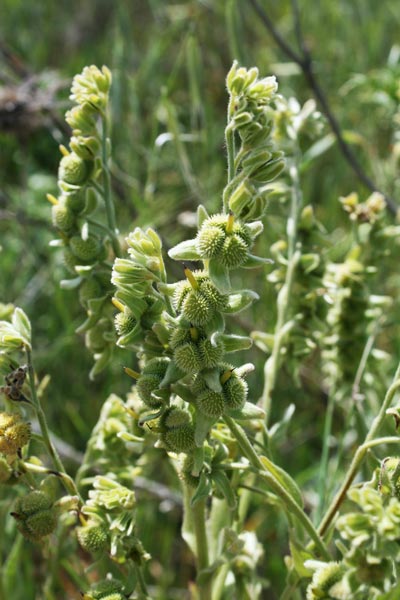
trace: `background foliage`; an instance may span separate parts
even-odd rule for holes
[[[223,137],[226,103],[225,76],[235,58],[246,66],[257,65],[261,74],[276,74],[282,95],[297,97],[302,104],[312,95],[300,71],[274,43],[250,6],[240,0],[168,2],[160,0],[57,2],[28,3],[16,0],[3,0],[0,46],[0,230],[1,262],[0,299],[21,306],[31,318],[36,348],[36,367],[40,375],[49,374],[51,378],[44,403],[53,433],[64,440],[64,452],[74,470],[105,399],[111,390],[124,395],[131,384],[123,374],[118,353],[112,366],[93,383],[85,378],[92,360],[82,344],[77,343],[74,331],[83,316],[73,293],[58,288],[63,272],[60,255],[47,246],[53,235],[45,193],[56,188],[58,145],[68,138],[61,115],[69,105],[68,92],[71,77],[87,64],[107,64],[113,72],[112,106],[114,159],[113,185],[119,222],[127,232],[135,226],[157,228],[167,248],[194,233],[193,213],[200,202],[211,211],[218,207],[227,172]],[[347,139],[364,167],[380,188],[396,199],[399,191],[396,115],[400,96],[400,47],[395,45],[400,16],[396,0],[316,2],[301,1],[301,18],[305,37],[313,55],[317,74]],[[326,399],[311,363],[295,388],[289,370],[282,367],[272,421],[280,419],[290,403],[296,403],[296,415],[280,447],[280,464],[296,475],[298,483],[309,488],[317,470]],[[180,503],[172,494],[160,501],[161,488],[139,492],[140,534],[146,549],[155,557],[151,567],[166,589],[176,588],[177,597],[182,597],[181,587],[192,571],[191,557],[179,537]],[[326,150],[302,168],[301,179],[306,201],[314,205],[318,219],[332,232],[334,240],[345,240],[347,221],[336,198],[354,191],[366,195],[326,129]],[[282,585],[282,558],[286,551],[282,523],[274,512],[267,513],[255,504],[248,529],[257,528],[267,549],[261,569],[266,569],[272,585],[265,598],[275,598]],[[255,329],[271,331],[275,319],[274,292],[267,280],[251,273],[247,286],[257,290],[264,299],[236,323],[243,334]],[[12,547],[23,572],[17,574],[15,598],[38,599],[42,572],[31,572],[34,562],[22,559],[35,550],[17,543]],[[296,44],[291,3],[263,1],[271,19],[288,42]],[[270,206],[262,243],[267,249],[283,234],[287,206],[278,202]],[[146,478],[180,488],[176,477],[154,451],[154,463],[146,466]],[[261,393],[264,355],[255,347],[248,357],[258,368],[249,381],[255,401]],[[382,333],[381,346],[396,356],[400,350],[398,328],[393,325]],[[2,556],[5,561],[13,535],[11,531],[0,540]],[[9,499],[0,504],[2,514],[9,511]],[[170,267],[180,277],[179,267],[170,262]],[[310,406],[310,388],[317,405]],[[65,587],[70,581],[66,568]]]

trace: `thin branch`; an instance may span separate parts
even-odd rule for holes
[[[297,54],[289,45],[276,29],[272,21],[266,12],[260,6],[256,0],[250,0],[251,5],[277,44],[288,57],[300,67],[307,82],[319,104],[337,140],[340,150],[358,178],[364,185],[368,189],[373,192],[378,192],[383,195],[388,209],[392,215],[396,216],[398,211],[398,206],[394,200],[389,196],[380,191],[378,187],[371,178],[367,175],[350,146],[346,142],[343,136],[340,125],[332,111],[327,96],[319,83],[314,70],[312,57],[310,51],[305,42],[301,30],[299,10],[296,0],[292,0],[296,36],[300,47],[301,54]]]

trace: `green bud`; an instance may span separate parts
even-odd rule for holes
[[[75,216],[74,214],[68,205],[68,202],[65,196],[62,196],[57,204],[52,206],[52,222],[54,226],[61,231],[68,234],[72,230],[75,225]]]
[[[102,523],[94,523],[89,521],[88,524],[77,529],[77,536],[79,543],[83,549],[92,554],[101,553],[107,549],[109,542],[109,531],[107,526]]]
[[[163,378],[170,362],[170,358],[162,357],[152,359],[148,361],[143,369],[143,374],[149,375],[147,374],[155,375],[159,376],[160,380]]]
[[[87,103],[80,106],[75,106],[66,112],[65,119],[75,133],[91,133],[95,131],[97,117],[98,113],[94,107]]]
[[[225,406],[224,397],[222,394],[210,390],[204,392],[197,398],[196,405],[199,411],[207,417],[214,418],[219,418],[222,414],[224,410]]]
[[[315,571],[311,582],[307,589],[307,600],[319,600],[333,598],[338,598],[342,596],[332,596],[330,592],[334,586],[338,584],[342,579],[346,571],[346,566],[342,563],[330,562],[328,563],[323,563],[323,566]],[[348,598],[350,596],[343,596]]]
[[[74,256],[80,260],[86,262],[90,262],[96,259],[99,255],[101,251],[101,245],[100,241],[96,236],[90,235],[87,239],[83,239],[79,236],[73,236],[70,240],[70,248]]]
[[[31,435],[31,428],[29,423],[23,422],[20,415],[2,412],[0,415],[0,452],[6,455],[14,455],[25,445],[29,442]]]
[[[58,179],[70,185],[82,186],[89,179],[92,171],[93,165],[90,161],[84,160],[75,153],[73,152],[63,157],[60,162],[58,174]]]
[[[93,160],[98,153],[100,149],[100,145],[99,141],[96,137],[92,136],[84,136],[80,135],[71,137],[70,142],[70,147],[72,151],[82,159],[87,161]]]

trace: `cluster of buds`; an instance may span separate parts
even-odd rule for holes
[[[238,66],[236,60],[227,76],[226,83],[230,97],[228,109],[228,122],[226,130],[227,142],[231,136],[238,136],[240,143],[240,148],[234,157],[229,158],[235,162],[229,166],[234,172],[234,176],[225,189],[224,194],[224,200],[225,208],[231,210],[239,218],[245,221],[260,217],[265,210],[268,184],[280,174],[284,167],[283,153],[274,149],[272,140],[273,122],[273,110],[271,106],[276,97],[277,83],[274,77],[258,78],[258,68],[246,69]]]
[[[58,231],[60,239],[54,241],[53,245],[63,246],[65,267],[75,277],[61,283],[66,289],[79,288],[79,301],[87,313],[87,320],[78,328],[78,332],[86,334],[86,345],[94,356],[96,362],[91,374],[93,376],[102,370],[109,361],[114,345],[115,336],[113,331],[111,310],[109,305],[110,285],[110,267],[105,263],[111,251],[110,244],[115,236],[115,231],[108,231],[102,223],[95,222],[95,213],[101,196],[105,197],[106,191],[102,186],[108,166],[104,151],[110,141],[105,139],[109,92],[111,84],[111,72],[104,66],[101,71],[96,66],[87,67],[73,79],[71,98],[76,104],[66,114],[66,120],[72,129],[72,136],[69,143],[69,149],[62,146],[61,151],[63,155],[59,165],[58,178],[59,194],[57,198],[48,193],[48,200],[53,204],[52,211],[53,224]]]
[[[81,512],[82,525],[77,530],[78,541],[84,550],[98,557],[107,552],[114,561],[121,564],[131,560],[140,565],[149,558],[135,532],[136,523],[135,516],[136,501],[134,492],[123,486],[113,479],[103,476],[96,476],[92,488],[89,492],[89,498],[84,505]]]
[[[348,493],[348,498],[358,509],[345,513],[337,519],[336,527],[342,539],[336,543],[342,556],[340,562],[326,563],[314,561],[306,561],[305,566],[315,571],[307,592],[307,600],[315,600],[322,598],[370,598],[377,600],[396,587],[396,565],[400,557],[400,503],[398,497],[399,458],[386,458],[383,463],[375,482],[351,489]]]
[[[372,325],[381,319],[392,299],[388,296],[373,294],[371,278],[376,274],[378,265],[386,258],[391,259],[390,245],[398,234],[398,228],[385,225],[383,198],[378,194],[372,194],[365,203],[360,204],[356,194],[351,194],[347,197],[340,200],[355,225],[353,231],[354,238],[353,244],[342,263],[327,263],[323,280],[329,307],[327,318],[328,331],[325,340],[325,347],[323,353],[325,371],[330,381],[340,380],[346,385],[352,385]]]

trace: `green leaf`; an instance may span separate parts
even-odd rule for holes
[[[197,211],[197,218],[198,228],[200,229],[201,226],[205,220],[209,218],[209,217],[208,213],[206,209],[203,205],[199,205]]]
[[[229,295],[228,306],[222,311],[226,314],[234,314],[242,311],[249,307],[254,301],[259,299],[258,294],[252,290],[243,290],[236,293]]]
[[[311,162],[323,154],[331,148],[336,141],[336,138],[333,133],[330,133],[325,136],[316,142],[304,153],[301,168],[302,171],[308,168]]]
[[[249,269],[258,268],[263,266],[266,264],[271,264],[274,262],[272,259],[260,257],[255,256],[251,254],[249,254],[247,258],[245,263],[242,266],[242,268]]]
[[[82,281],[82,277],[75,277],[77,278],[69,279],[65,279],[60,281],[60,287],[63,289],[67,290],[71,290],[75,289],[79,286]]]
[[[167,369],[159,387],[164,388],[171,384],[176,382],[181,379],[184,375],[183,371],[177,367],[174,361],[171,361],[168,365]]]
[[[235,509],[237,504],[235,495],[232,488],[229,480],[226,474],[223,470],[219,469],[214,469],[211,474],[211,478],[215,485],[218,491],[223,495],[227,502],[228,506],[231,510]]]
[[[103,352],[99,354],[95,354],[95,362],[89,374],[89,378],[92,380],[101,372],[106,368],[110,361],[113,353],[113,347],[114,346],[110,345],[105,348]]]
[[[289,544],[294,567],[297,573],[301,577],[311,577],[313,574],[313,570],[306,568],[304,564],[306,560],[310,560],[315,558],[310,552],[304,549],[304,544],[299,543],[295,538],[294,530],[290,530],[290,539]]]
[[[260,456],[260,460],[266,468],[290,495],[295,502],[301,507],[303,507],[303,500],[301,492],[297,484],[288,473],[281,468],[276,465],[265,456]]]
[[[222,386],[220,380],[220,371],[216,367],[211,369],[206,369],[202,371],[202,375],[208,386],[211,390],[218,393],[222,391]]]
[[[248,349],[252,346],[253,342],[251,338],[246,336],[242,336],[231,334],[224,334],[220,335],[218,339],[222,341],[224,345],[225,353],[231,353]]]
[[[196,245],[196,239],[191,240],[186,240],[178,244],[168,251],[168,254],[172,259],[180,261],[191,260],[202,260],[197,250]]]
[[[11,319],[12,324],[18,333],[20,334],[24,341],[24,345],[31,347],[31,324],[25,312],[21,308],[17,307],[15,309]]]
[[[219,558],[206,568],[199,571],[196,581],[198,585],[203,586],[213,578],[220,568],[226,561],[221,558]]]
[[[215,285],[221,292],[226,293],[231,290],[231,286],[229,274],[229,270],[218,261],[215,259],[209,259],[209,275],[212,281]]]
[[[208,498],[211,491],[211,484],[205,473],[201,473],[199,483],[195,491],[191,500],[191,507],[201,500]]]
[[[227,415],[237,420],[244,420],[261,419],[265,419],[265,411],[258,406],[250,402],[246,402],[244,406],[241,410],[231,410],[227,411]]]
[[[198,411],[196,411],[195,426],[195,442],[197,447],[202,447],[205,440],[213,424],[215,423],[216,419],[207,417]]]

